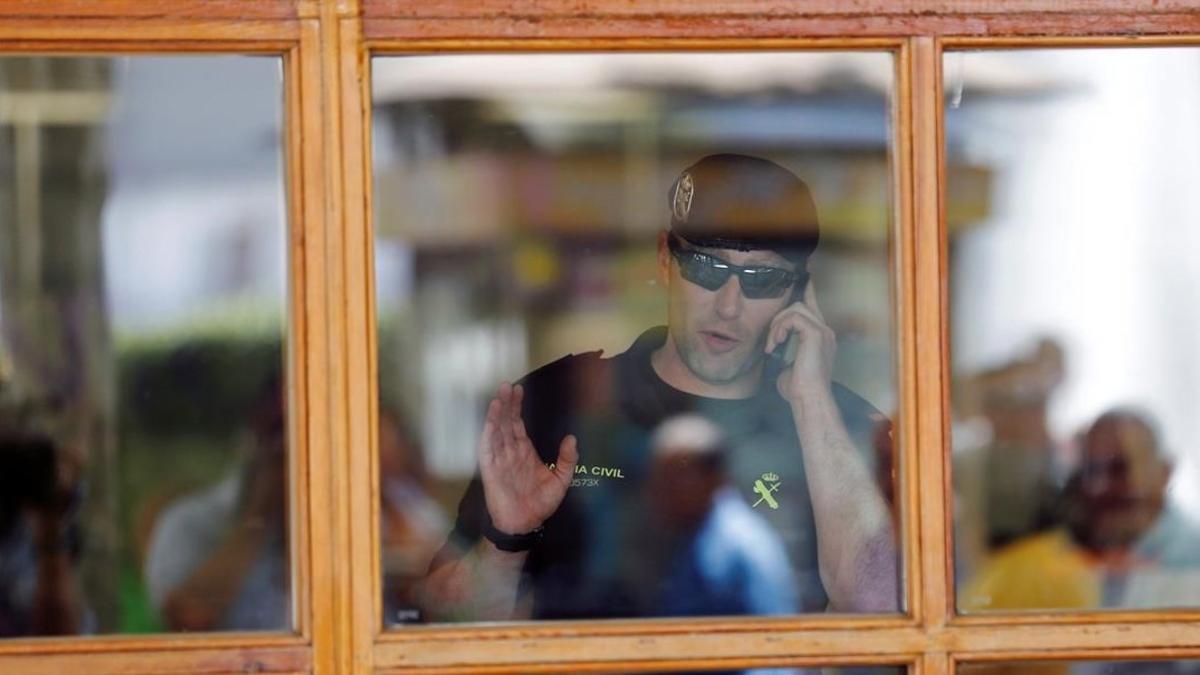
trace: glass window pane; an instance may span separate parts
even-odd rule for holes
[[[273,57],[210,56],[168,57],[0,57],[0,438],[0,636],[127,633],[196,630],[287,629],[290,625],[286,532],[283,367],[286,283],[281,60]]]
[[[983,664],[961,664],[957,670],[964,675],[1195,675],[1200,674],[1200,661],[1114,661],[1040,662]]]
[[[954,392],[954,464],[956,560],[959,608],[965,611],[1200,606],[1200,491],[1197,487],[1200,373],[1200,192],[1200,48],[1153,48],[950,53],[945,58]]]
[[[889,272],[891,55],[886,53],[730,54],[695,53],[383,57],[373,60],[376,256],[380,355],[383,602],[387,624],[439,621],[897,611],[898,589],[890,418],[896,407]],[[521,394],[500,383],[520,381]]]

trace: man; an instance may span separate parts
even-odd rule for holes
[[[145,560],[145,581],[151,599],[168,629],[175,631],[279,630],[287,627],[289,612],[289,575],[287,562],[285,421],[282,379],[275,373],[264,387],[250,414],[250,435],[242,462],[213,485],[180,498],[166,508],[154,524]]]
[[[94,618],[87,609],[79,577],[80,537],[78,518],[80,464],[78,451],[58,443],[44,435],[0,427],[0,638],[80,634],[94,631]]]
[[[1145,608],[1200,605],[1200,533],[1190,519],[1169,503],[1166,490],[1172,469],[1148,416],[1119,408],[1102,414],[1082,436],[1080,463],[1064,489],[1063,527],[1026,538],[998,552],[963,590],[962,604],[969,609],[1088,609],[1100,607]]]
[[[735,484],[779,533],[790,558],[803,610],[894,611],[897,607],[896,547],[888,507],[873,479],[866,449],[887,420],[858,396],[831,382],[836,338],[823,319],[806,266],[820,236],[816,210],[806,184],[785,168],[761,158],[724,154],[705,157],[681,173],[669,192],[670,229],[658,234],[658,274],[668,293],[668,326],[645,332],[628,351],[609,359],[596,353],[569,356],[530,373],[517,385],[502,384],[489,405],[479,445],[479,472],[461,503],[454,531],[415,594],[428,619],[589,618],[664,615],[665,609],[654,602],[664,582],[635,563],[638,539],[648,533],[643,485],[650,474],[649,436],[663,420],[682,413],[698,413],[713,421],[730,441],[729,470]]]

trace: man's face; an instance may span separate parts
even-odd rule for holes
[[[660,273],[668,287],[669,343],[667,351],[678,362],[677,374],[688,381],[687,391],[712,395],[746,396],[757,387],[763,362],[766,333],[773,318],[791,302],[792,294],[790,290],[777,298],[748,299],[742,292],[738,275],[732,274],[717,290],[707,290],[682,278],[677,263],[668,249],[666,232],[659,236],[658,254]],[[795,265],[774,251],[763,249],[744,251],[686,246],[738,266],[765,266],[794,270]]]
[[[1109,418],[1098,421],[1085,435],[1079,481],[1078,525],[1086,528],[1084,539],[1094,549],[1124,548],[1132,544],[1153,525],[1163,507],[1170,468],[1159,456],[1153,433],[1139,422],[1123,418]]]

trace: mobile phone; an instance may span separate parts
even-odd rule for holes
[[[793,363],[795,359],[799,344],[799,337],[796,333],[792,332],[785,341],[776,346],[770,353],[771,357],[775,358],[785,364],[789,365]]]
[[[795,359],[799,344],[799,337],[795,332],[789,334],[788,338],[773,349],[770,355],[785,364],[789,365],[793,363]],[[802,300],[807,283],[802,286],[798,284],[793,291],[789,305]]]

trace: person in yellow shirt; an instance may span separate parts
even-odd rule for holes
[[[993,610],[1054,610],[1098,607],[1101,603],[1101,568],[1071,538],[1066,529],[1057,529],[1033,535],[1002,549],[987,562],[978,574],[960,591],[959,604],[964,611]]]
[[[1064,526],[1024,538],[996,552],[959,591],[959,608],[967,612],[986,610],[1066,610],[1108,607],[1156,607],[1200,604],[1195,588],[1200,577],[1200,531],[1182,514],[1168,504],[1166,490],[1172,469],[1158,442],[1154,426],[1146,415],[1125,410],[1112,410],[1100,416],[1083,435],[1080,464],[1062,493]],[[1066,664],[1025,665],[1018,672],[1047,674],[1068,672]],[[991,675],[1008,671],[1004,665],[980,670]]]

